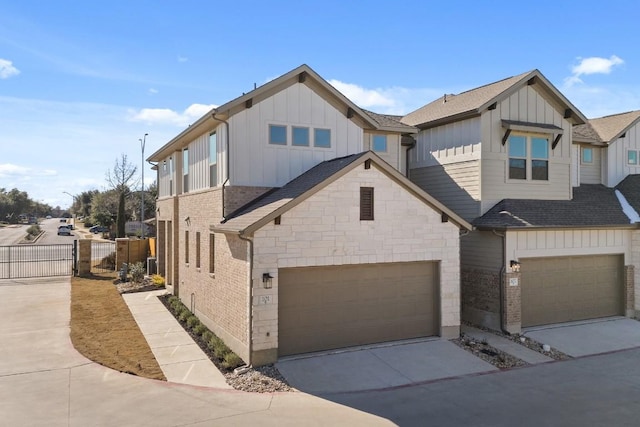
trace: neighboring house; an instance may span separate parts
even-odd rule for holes
[[[606,154],[606,142],[587,129],[582,140],[572,141],[573,126],[588,126],[585,118],[538,70],[534,70],[456,95],[447,95],[405,116],[401,122],[419,129],[416,148],[410,151],[410,179],[475,226],[475,230],[461,238],[461,274],[462,316],[464,320],[513,333],[520,332],[522,327],[616,315],[633,315],[640,305],[635,301],[634,266],[640,264],[640,255],[636,247],[636,226],[623,211],[613,188],[632,168],[625,166],[628,154]],[[578,169],[577,161],[581,148],[594,164],[605,159],[599,176],[596,167]],[[616,143],[616,153],[640,147]],[[625,129],[610,132],[612,138],[619,138]]]
[[[449,338],[459,335],[460,320],[459,233],[471,228],[470,224],[405,178],[407,152],[414,144],[415,127],[398,122],[399,117],[375,114],[360,109],[308,67],[304,65],[211,111],[150,156],[149,160],[157,163],[159,192],[156,211],[158,268],[169,286],[202,321],[248,363],[255,366],[273,362],[280,356],[384,341],[438,335]]]

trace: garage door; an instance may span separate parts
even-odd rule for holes
[[[521,297],[522,327],[611,316],[624,314],[623,255],[600,255],[591,256],[521,259],[522,284]]]
[[[278,313],[279,317],[278,336],[280,356],[380,342],[436,335],[438,331],[438,307],[436,262],[413,262],[407,263],[369,264],[323,267],[294,268],[280,269],[278,280]]]

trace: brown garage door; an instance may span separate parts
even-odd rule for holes
[[[278,285],[278,307],[279,323],[278,328],[279,356],[381,342],[435,335],[438,331],[437,262],[413,262],[406,263],[368,264],[321,267],[289,268],[279,270]]]
[[[521,295],[522,327],[611,316],[624,314],[623,255],[601,255],[597,256],[589,256],[521,259],[522,284]]]

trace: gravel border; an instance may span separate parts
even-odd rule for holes
[[[493,365],[500,369],[508,369],[518,367],[527,366],[528,364],[522,360],[514,356],[493,347],[484,341],[479,341],[462,333],[459,339],[450,340],[455,344],[479,358]]]

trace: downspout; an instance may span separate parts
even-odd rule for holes
[[[249,266],[248,289],[248,350],[248,355],[247,366],[252,367],[252,353],[253,345],[252,341],[253,305],[253,282],[252,278],[253,270],[253,266],[254,248],[253,241],[250,237],[246,237],[239,233],[239,238],[249,243]]]
[[[405,153],[405,166],[406,168],[405,175],[408,179],[409,178],[410,172],[409,163],[409,159],[410,151],[416,147],[417,143],[413,137],[407,136],[407,139],[411,137],[411,141],[409,142],[402,141],[400,146],[403,146],[408,147]],[[405,139],[405,137],[401,137],[401,139]]]
[[[493,234],[501,238],[503,243],[502,248],[502,266],[500,272],[499,296],[500,302],[500,327],[502,332],[508,334],[504,326],[504,288],[505,284],[504,282],[504,278],[506,271],[506,235],[498,233],[493,228],[492,230]]]
[[[225,190],[225,185],[229,182],[230,176],[230,143],[229,145],[230,137],[230,127],[228,121],[216,117],[217,111],[218,110],[214,109],[212,114],[212,118],[225,124],[226,128],[225,136],[226,142],[225,146],[226,150],[226,178],[222,185],[222,192],[221,196],[222,202],[222,223],[226,220]]]

